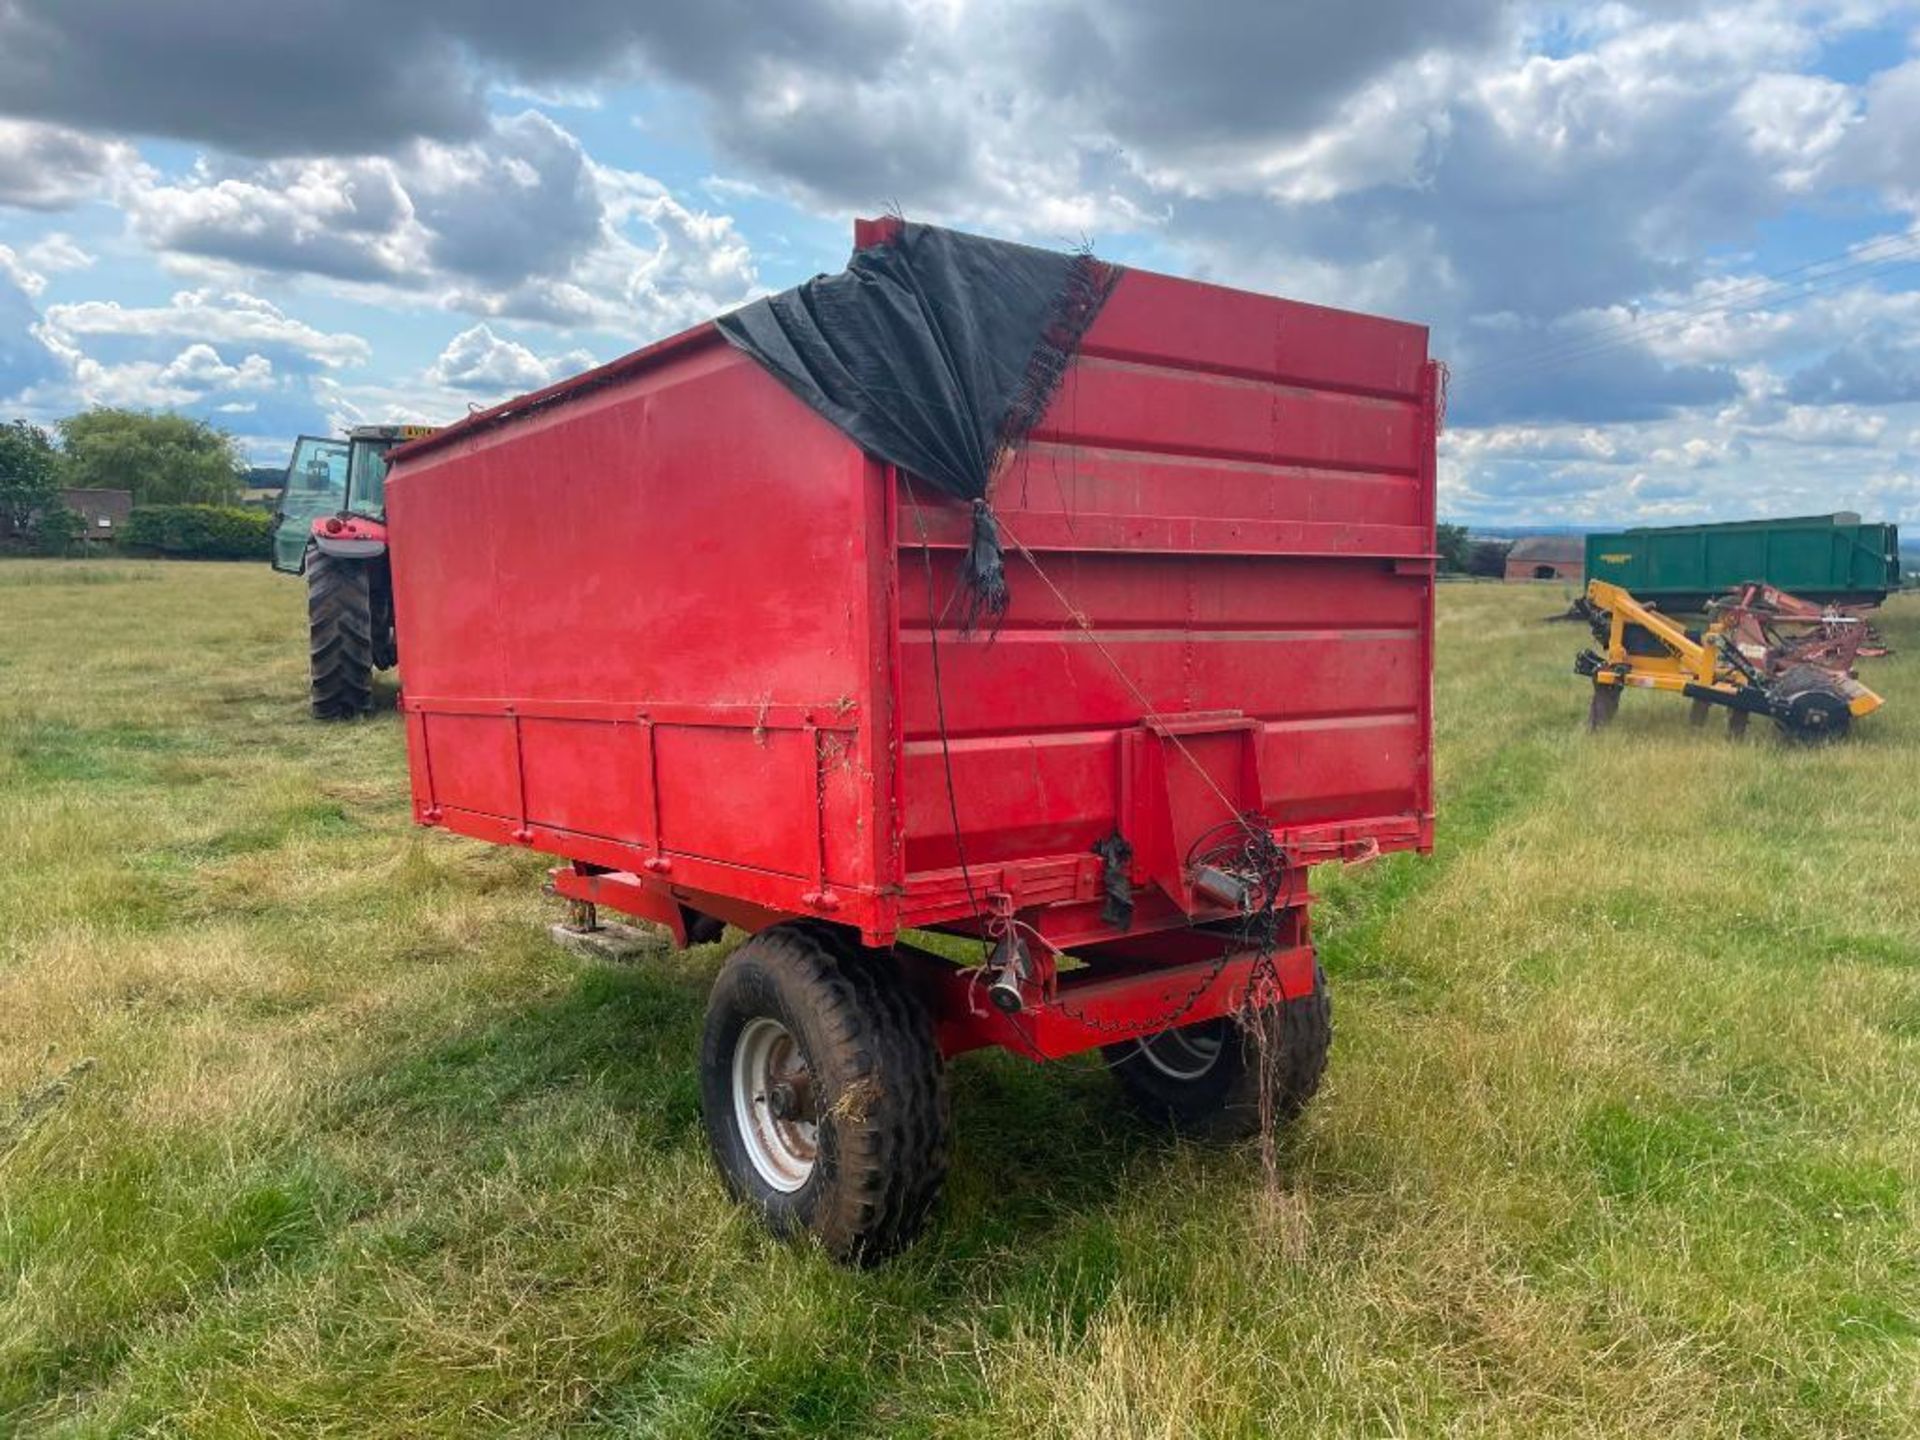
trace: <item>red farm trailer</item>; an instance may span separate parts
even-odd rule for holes
[[[1036,388],[1017,443],[993,451],[990,493],[970,506],[865,446],[711,322],[395,451],[389,494],[395,599],[408,661],[404,707],[415,819],[464,835],[553,854],[559,895],[656,921],[684,945],[730,924],[749,933],[715,981],[700,1061],[707,1130],[728,1186],[782,1233],[814,1232],[836,1258],[871,1262],[913,1238],[936,1200],[948,1154],[945,1060],[987,1046],[1041,1061],[1101,1048],[1131,1099],[1194,1132],[1229,1138],[1300,1107],[1318,1086],[1332,1027],[1309,931],[1309,867],[1430,846],[1435,450],[1442,382],[1422,327],[1131,270],[1103,270],[1080,329]],[[958,617],[984,519],[1004,550],[1004,614],[971,628]],[[889,262],[923,227],[860,221],[854,265]]]

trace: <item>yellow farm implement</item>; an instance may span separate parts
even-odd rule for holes
[[[1692,724],[1703,724],[1715,705],[1728,710],[1730,733],[1741,734],[1753,714],[1770,718],[1790,738],[1811,744],[1844,737],[1853,719],[1878,709],[1884,701],[1848,672],[1798,664],[1775,673],[1743,652],[1731,624],[1718,620],[1696,631],[1641,603],[1621,587],[1597,580],[1590,582],[1582,608],[1600,648],[1583,651],[1576,659],[1575,672],[1592,679],[1594,689],[1588,720],[1598,730],[1614,718],[1624,689],[1634,687],[1674,693],[1692,699]]]

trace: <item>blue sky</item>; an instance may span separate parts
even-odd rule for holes
[[[283,457],[293,434],[373,419],[448,420],[844,262],[853,215],[884,210],[1050,244],[1091,239],[1111,259],[1429,323],[1455,374],[1442,474],[1442,513],[1489,528],[1855,509],[1920,528],[1920,25],[1912,4],[1551,5],[1387,0],[1351,7],[1096,0],[724,0],[676,9],[587,0],[552,13],[429,0],[282,5],[271,28],[237,0],[16,0],[0,9],[0,416],[50,420],[89,403],[171,406],[225,424],[263,464]]]

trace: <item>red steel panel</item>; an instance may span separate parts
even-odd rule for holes
[[[1014,603],[997,637],[959,636],[948,612],[968,515],[924,486],[909,491],[706,326],[396,451],[389,497],[416,815],[424,821],[622,871],[635,885],[739,915],[824,914],[886,941],[901,924],[966,921],[960,841],[980,883],[1053,934],[1100,941],[1098,839],[1160,824],[1175,855],[1210,807],[1209,785],[1180,770],[1198,758],[1281,828],[1300,861],[1430,843],[1435,380],[1421,327],[1126,271],[1032,439],[994,481]],[[1148,889],[1138,899],[1135,934],[1184,924],[1183,898]],[[1169,741],[1159,771],[1128,760],[1161,721],[1191,738],[1191,755]]]
[[[1427,357],[1425,328],[1400,322],[1139,271],[1128,271],[1085,338],[1082,349],[1086,355],[1153,362],[1303,386],[1418,398]]]
[[[1039,440],[1165,455],[1406,474],[1417,471],[1417,405],[1413,402],[1313,390],[1217,374],[1085,357],[1074,364],[1069,407],[1056,406],[1033,432]]]

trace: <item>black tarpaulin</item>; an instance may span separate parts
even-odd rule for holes
[[[845,271],[816,278],[719,318],[720,331],[861,447],[974,508],[973,539],[964,569],[967,591],[963,628],[999,619],[1007,599],[996,524],[987,503],[987,487],[1006,450],[1020,442],[1043,414],[1072,354],[1112,288],[1119,271],[1087,254],[1064,254],[919,224],[900,223],[888,241],[856,251]]]

